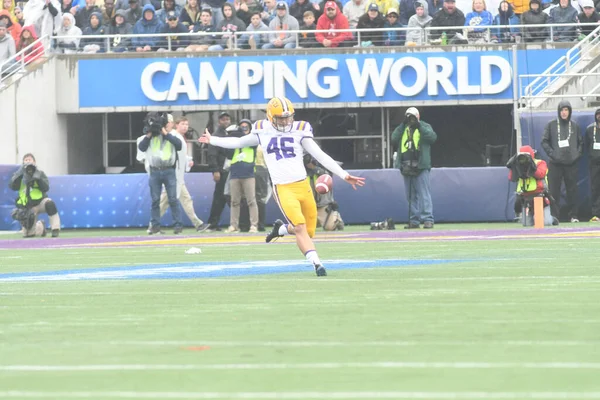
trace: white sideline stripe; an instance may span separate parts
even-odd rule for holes
[[[96,371],[174,371],[197,370],[268,370],[301,369],[333,369],[356,368],[405,369],[531,369],[600,369],[600,363],[596,362],[500,362],[496,363],[490,362],[401,362],[388,361],[384,362],[336,362],[314,363],[268,363],[246,364],[134,364],[74,365],[70,366],[58,365],[0,365],[0,372],[73,372]]]
[[[47,392],[5,391],[0,393],[0,398],[115,398],[156,399],[277,399],[287,400],[318,399],[600,399],[600,392],[230,392],[133,392],[129,391],[109,392]]]

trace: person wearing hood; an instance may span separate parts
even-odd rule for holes
[[[182,7],[175,3],[175,0],[164,0],[164,7],[156,12],[156,16],[160,22],[163,26],[168,23],[167,18],[173,13],[177,17],[179,22],[181,22],[180,16],[181,18]]]
[[[289,12],[287,3],[283,1],[279,1],[276,6],[276,16],[271,21],[269,25],[269,31],[278,31],[269,35],[269,43],[267,43],[261,48],[266,49],[281,48],[292,49],[296,47],[297,34],[286,33],[286,31],[294,31],[299,30],[299,23],[293,16],[289,15]]]
[[[425,28],[431,24],[432,18],[428,12],[428,5],[426,1],[415,3],[415,14],[411,16],[408,22],[408,29],[406,33],[406,44],[420,45],[424,44]]]
[[[6,25],[8,33],[12,36],[16,44],[21,36],[22,26],[17,22],[15,18],[11,16],[8,10],[0,10],[0,22],[4,22]]]
[[[399,12],[399,20],[402,25],[407,26],[409,21],[412,16],[416,14],[416,3],[427,3],[426,8],[426,15],[434,16],[431,12],[434,8],[434,6],[431,0],[401,0],[399,8],[397,8]],[[380,10],[382,13],[382,15],[386,15],[387,10],[382,12],[380,6]],[[396,8],[395,6],[391,8]]]
[[[541,25],[546,24],[549,18],[547,14],[542,11],[542,4],[540,0],[531,0],[529,5],[530,9],[521,15],[521,25]],[[527,27],[525,26],[521,29],[523,38],[525,42],[545,42],[549,36],[549,27]]]
[[[190,36],[182,35],[188,33],[188,29],[184,25],[180,23],[177,16],[173,10],[167,16],[167,23],[161,27],[161,33],[169,34],[169,37],[161,37],[160,40],[161,45],[158,51],[169,51],[168,44],[168,40],[170,37],[170,51],[183,51],[190,45]]]
[[[384,43],[385,46],[404,46],[406,39],[406,31],[402,30],[396,30],[403,27],[400,22],[398,13],[396,9],[390,8],[386,16],[386,20],[384,26],[387,29],[384,35],[385,40]]]
[[[368,8],[367,12],[359,18],[356,29],[361,30],[366,30],[383,28],[385,24],[385,20],[382,16],[379,8],[376,3],[371,3]],[[359,41],[358,46],[363,47],[380,46],[384,44],[383,33],[379,31],[367,31],[365,32],[361,31],[359,37],[357,38]]]
[[[567,194],[567,203],[571,222],[578,222],[578,206],[577,183],[578,166],[577,162],[583,153],[583,141],[580,134],[580,127],[572,118],[572,108],[569,101],[561,101],[558,106],[558,117],[550,121],[545,128],[541,144],[549,159],[549,172],[548,176],[550,192],[556,205],[552,213],[554,217],[560,218],[560,209],[561,187],[563,180],[565,185]]]
[[[349,24],[348,20],[343,14],[335,1],[328,1],[325,5],[324,13],[319,18],[317,22],[317,32],[315,32],[315,38],[322,46],[327,48],[346,47],[352,46],[353,42],[353,36],[351,31],[339,31],[337,30],[349,29]],[[327,31],[326,33],[318,31]]]
[[[264,33],[269,31],[268,26],[262,21],[261,16],[261,12],[257,11],[251,16],[250,23],[246,29],[246,33],[240,36],[238,40],[238,47],[241,49],[253,49],[261,48],[263,44],[268,43],[268,34]]]
[[[503,0],[498,7],[498,15],[496,15],[493,21],[493,25],[498,26],[508,26],[519,25],[520,23],[519,17],[514,14],[512,7],[508,1]],[[494,28],[492,31],[492,42],[507,43],[511,43],[515,41],[515,37],[520,35],[519,27],[511,27],[509,28]]]
[[[207,49],[216,43],[217,39],[216,34],[214,36],[215,28],[212,24],[212,12],[210,8],[202,10],[200,17],[200,22],[193,25],[193,32],[196,33],[198,32],[207,34],[194,36],[190,39],[191,44],[186,49],[187,52],[196,52],[209,50]]]
[[[33,26],[27,26],[22,29],[20,38],[16,48],[17,53],[24,51],[23,55],[17,57],[16,60],[19,61],[24,60],[25,64],[29,64],[36,60],[44,55],[44,48],[41,42],[34,43],[38,40],[35,30]],[[35,43],[31,48],[29,46]],[[25,50],[28,46],[29,49]]]
[[[111,39],[110,47],[112,52],[125,52],[130,50],[132,46],[132,38],[128,37],[123,37],[120,35],[129,35],[133,33],[133,28],[131,24],[127,22],[126,18],[127,16],[127,12],[123,10],[117,10],[108,29],[108,34],[115,36]]]
[[[558,6],[551,9],[547,23],[550,24],[578,24],[578,12],[571,4],[571,0],[560,0]],[[579,27],[571,25],[573,26],[554,26],[551,31],[553,36],[552,38],[554,42],[570,42],[576,40],[579,35]]]
[[[298,21],[302,20],[305,12],[311,10],[317,19],[321,14],[317,8],[318,6],[313,3],[309,0],[295,0],[291,5],[289,9],[290,15],[294,17]],[[360,1],[366,1],[362,0]]]
[[[23,26],[34,26],[36,34],[40,36],[50,36],[54,35],[55,30],[60,28],[62,22],[62,18],[59,11],[61,7],[58,0],[30,0],[24,5],[23,14],[25,18],[25,22]]]
[[[465,26],[470,27],[466,29],[468,37],[470,43],[475,43],[488,42],[490,37],[490,31],[484,27],[492,26],[493,19],[492,15],[486,8],[485,0],[473,0],[472,7],[472,11],[466,15]]]
[[[63,24],[57,32],[57,52],[61,53],[70,54],[76,53],[79,49],[82,32],[80,28],[76,26],[75,19],[71,13],[65,13],[63,16]]]
[[[106,52],[106,40],[102,38],[86,38],[86,36],[97,36],[106,34],[106,30],[103,24],[102,14],[98,11],[91,14],[89,18],[89,22],[87,27],[83,30],[83,34],[82,45],[84,53],[102,53]]]
[[[12,72],[12,68],[13,62],[9,65],[5,63],[13,57],[16,53],[16,49],[15,42],[11,35],[8,33],[7,28],[5,23],[0,21],[0,65],[2,65],[2,69],[0,72],[0,76],[8,73]]]
[[[126,21],[134,27],[136,23],[142,19],[142,15],[143,13],[140,4],[139,0],[129,0],[129,8],[126,12]]]
[[[592,23],[597,25],[582,25],[580,29],[582,35],[587,36],[597,27],[600,20],[600,14],[595,10],[594,6],[594,2],[591,0],[583,0],[582,5],[583,11],[579,14],[578,19],[581,24]]]
[[[142,18],[134,25],[133,34],[137,35],[159,33],[162,25],[156,17],[154,7],[150,4],[148,4],[143,7]],[[139,36],[132,39],[132,44],[137,52],[141,52],[156,51],[158,48],[158,43],[160,39],[157,37],[145,36],[141,37]]]
[[[587,127],[585,134],[585,146],[589,153],[589,172],[591,188],[591,201],[592,217],[590,222],[600,222],[600,109],[596,109],[594,116],[594,122]]]
[[[78,11],[75,17],[76,19],[76,25],[84,32],[86,27],[90,26],[90,18],[93,13],[100,13],[102,16],[102,10],[95,4],[97,0],[86,0],[86,6]]]
[[[225,3],[223,6],[222,13],[224,17],[216,28],[216,33],[220,32],[224,34],[217,36],[217,44],[210,46],[208,50],[211,51],[220,51],[226,49],[233,49],[235,41],[234,36],[236,32],[242,32],[246,30],[246,26],[242,20],[237,17],[234,7],[229,3]],[[213,22],[214,20],[214,14],[213,16]]]

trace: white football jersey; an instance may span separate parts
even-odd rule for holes
[[[302,145],[302,140],[306,138],[313,138],[312,126],[307,121],[294,121],[290,132],[282,132],[274,128],[268,120],[265,119],[255,122],[251,133],[257,135],[260,144],[262,148],[266,164],[273,184],[286,184],[304,180],[307,176],[303,161],[304,149]]]

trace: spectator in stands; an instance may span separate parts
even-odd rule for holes
[[[82,32],[80,28],[76,26],[74,17],[71,13],[67,13],[63,14],[63,24],[56,34],[58,37],[56,44],[58,53],[72,54],[77,52],[79,49]]]
[[[308,10],[310,11],[306,11],[303,17],[303,23],[300,27],[300,30],[305,31],[300,34],[299,43],[301,48],[315,48],[321,46],[316,40],[314,29],[316,29],[315,18],[313,11]]]
[[[523,13],[521,17],[521,25],[539,25],[547,23],[549,16],[542,11],[542,5],[540,0],[530,0],[530,10]],[[522,29],[522,35],[525,42],[545,42],[549,37],[549,27],[524,27]]]
[[[401,28],[403,27],[399,21],[399,16],[397,10],[390,8],[386,16],[386,20],[384,26],[387,30],[384,34],[384,46],[402,46],[405,44],[406,36],[406,31],[402,30],[397,30],[397,28]]]
[[[133,34],[139,35],[142,34],[148,34],[159,33],[161,28],[161,24],[156,17],[154,7],[150,4],[148,4],[143,7],[143,17],[134,25]],[[159,38],[155,37],[144,36],[142,37],[135,37],[132,39],[132,43],[136,50],[136,52],[140,52],[157,51]]]
[[[208,8],[201,11],[200,22],[193,25],[193,32],[202,32],[207,34],[201,35],[190,38],[190,44],[185,50],[189,52],[196,52],[205,51],[217,42],[217,37],[208,33],[215,33],[215,28],[212,24],[212,12],[210,8]]]
[[[444,0],[443,6],[442,10],[438,11],[434,16],[431,23],[431,27],[435,27],[439,28],[448,27],[448,28],[461,26],[465,26],[465,17],[462,11],[456,7],[455,0]],[[430,38],[434,40],[439,40],[443,33],[446,33],[449,42],[460,40],[461,32],[461,30],[455,29],[437,29],[430,32]],[[460,35],[458,38],[454,38],[458,34]]]
[[[578,11],[571,5],[570,0],[560,0],[559,6],[551,9],[547,23],[550,24],[578,24]],[[552,39],[555,42],[568,42],[576,40],[579,34],[579,28],[576,26],[558,26],[550,27],[551,31]]]
[[[46,229],[42,221],[37,220],[38,214],[48,214],[51,227],[51,234],[53,238],[58,237],[60,232],[60,219],[55,202],[46,195],[49,190],[49,181],[45,173],[37,167],[35,157],[30,152],[23,157],[23,165],[12,175],[9,186],[12,190],[18,191],[19,196],[16,201],[17,210],[13,212],[13,218],[19,220],[23,229],[23,236],[27,238],[38,236],[46,236]],[[16,217],[24,214],[28,216],[24,219]],[[26,26],[23,31],[33,29],[33,27]]]
[[[299,23],[293,16],[289,15],[287,2],[279,1],[276,7],[276,17],[269,23],[269,31],[278,31],[278,33],[273,33],[269,35],[269,42],[262,46],[263,49],[281,48],[292,49],[296,47],[297,34],[286,33],[286,31],[292,31],[299,30]]]
[[[429,9],[429,14],[433,17],[439,11],[443,9],[443,0],[431,0],[429,3],[430,8]]]
[[[24,18],[22,8],[18,6],[16,6],[15,9],[15,18],[17,23],[22,27],[24,23]]]
[[[187,27],[190,32],[194,29],[194,25],[200,22],[201,12],[202,11],[198,6],[198,0],[188,0],[186,5],[181,12],[180,21],[183,25]],[[212,9],[210,12],[211,20],[212,18]],[[214,26],[212,23],[211,21],[211,25]]]
[[[17,45],[16,48],[17,53],[24,51],[23,55],[17,57],[16,60],[19,61],[24,60],[25,64],[30,64],[32,63],[44,55],[44,48],[41,42],[34,43],[38,40],[35,30],[33,26],[27,26],[22,29],[21,36]],[[28,47],[32,45],[32,47]]]
[[[1,0],[0,6],[0,10],[4,10],[8,12],[11,17],[15,17],[15,15],[14,11],[16,6],[15,1],[16,0]]]
[[[157,11],[156,12],[156,16],[157,18],[163,26],[167,24],[168,17],[173,13],[179,20],[182,10],[180,6],[175,3],[175,0],[164,0],[164,7]]]
[[[253,50],[262,48],[262,45],[268,42],[268,34],[260,32],[265,32],[269,31],[268,25],[265,25],[261,18],[261,13],[257,11],[251,17],[250,23],[246,30],[247,33],[240,36],[238,40],[238,47],[242,49],[251,49]]]
[[[546,125],[541,144],[549,159],[548,183],[550,192],[554,200],[553,216],[560,219],[561,186],[564,179],[567,195],[567,205],[569,209],[569,217],[573,223],[578,222],[578,201],[577,197],[578,161],[583,153],[583,141],[581,137],[579,125],[571,119],[572,115],[572,108],[569,101],[561,101],[558,106],[558,118],[553,119]]]
[[[348,20],[349,26],[351,29],[355,29],[358,23],[359,18],[363,15],[368,4],[367,0],[350,0],[344,5],[343,10],[344,14]]]
[[[514,14],[512,7],[508,1],[503,0],[498,7],[498,15],[496,15],[493,21],[493,25],[498,26],[508,26],[519,25],[520,23],[519,17]],[[492,31],[492,42],[497,43],[510,43],[515,42],[515,38],[520,35],[520,31],[518,27],[511,27],[509,28],[494,28]]]
[[[600,14],[595,10],[593,0],[583,0],[583,11],[578,15],[579,22],[583,24],[588,23],[592,23],[597,25],[582,25],[580,28],[581,33],[583,36],[581,38],[590,34],[597,27],[600,20]]]
[[[343,47],[349,47],[353,45],[353,34],[349,31],[344,32],[337,31],[340,30],[349,28],[348,20],[343,14],[335,1],[328,1],[325,5],[324,13],[319,18],[317,25],[317,31],[315,33],[315,37],[318,43],[320,43],[322,47],[330,48]],[[317,32],[324,29],[328,32]]]
[[[487,10],[485,0],[473,0],[472,11],[466,15],[465,26],[470,27],[466,29],[469,43],[482,43],[489,42],[491,35],[489,29],[485,28],[491,26],[493,22],[492,14]]]
[[[97,36],[106,34],[106,30],[103,23],[101,12],[95,12],[90,15],[89,19],[89,26],[83,30],[83,36],[81,45],[82,45],[84,53],[102,53],[106,52],[106,40],[102,38],[86,38],[86,36]]]
[[[376,3],[371,3],[366,13],[358,19],[357,30],[370,29],[376,29],[383,28],[385,24],[385,20],[382,16]],[[382,45],[384,41],[382,32],[377,31],[373,32],[361,31],[357,35],[358,43],[358,47],[363,47],[378,46]]]
[[[433,8],[433,5],[430,0],[400,0],[399,15],[400,23],[406,26],[408,25],[408,22],[412,16],[416,14],[416,3],[427,3],[426,9],[427,15],[433,16],[435,14],[430,14],[430,7]],[[386,15],[385,13],[382,15]]]
[[[139,0],[129,0],[129,8],[126,12],[126,22],[134,26],[142,19],[142,9],[140,6]]]
[[[231,3],[229,3],[225,0],[202,0],[201,9],[210,8],[212,12],[212,18],[213,18],[212,22],[214,26],[218,27],[220,24],[224,18],[223,7],[228,3],[231,7]]]
[[[266,25],[269,25],[271,21],[275,18],[276,14],[276,0],[264,0],[264,9],[262,13],[261,12],[261,17]]]
[[[62,0],[60,3],[60,8],[59,10],[61,14],[67,13],[71,13],[74,17],[76,14],[80,7],[73,4],[72,0]],[[53,3],[49,3],[47,8],[50,8],[52,4]]]
[[[168,37],[163,37],[159,38],[159,52],[170,51],[184,51],[190,45],[190,37],[180,35],[188,33],[187,27],[180,23],[176,14],[174,11],[170,11],[167,17],[166,24],[162,25],[160,33],[169,34],[171,35]],[[170,50],[169,47],[169,38],[170,40]]]
[[[529,0],[506,0],[511,6],[516,16],[519,17],[530,9],[530,4]]]
[[[11,16],[8,10],[0,10],[0,22],[4,22],[7,28],[8,33],[12,36],[16,44],[21,36],[22,26],[17,22],[15,18]]]
[[[15,42],[11,35],[7,33],[7,28],[5,23],[0,21],[0,65],[2,65],[2,70],[0,70],[0,74],[4,75],[7,73],[12,72],[12,63],[9,65],[5,63],[13,57],[16,53],[16,49]]]
[[[410,28],[406,33],[406,45],[421,45],[425,43],[425,28],[431,24],[432,18],[429,14],[427,8],[428,6],[426,1],[421,2],[415,2],[416,12],[415,14],[411,16],[408,22],[408,28]]]
[[[39,36],[52,36],[57,28],[58,30],[62,24],[62,17],[59,11],[60,9],[60,3],[56,0],[29,0],[25,5],[23,12],[25,19],[25,24],[22,26],[34,26],[36,34]]]
[[[409,206],[409,222],[404,229],[418,229],[423,221],[425,229],[433,228],[434,223],[430,184],[431,154],[431,146],[437,139],[437,135],[429,124],[421,120],[419,111],[414,106],[406,109],[404,122],[393,131],[392,138],[392,147],[397,153],[394,167],[399,168],[404,180],[405,193]]]
[[[394,8],[398,10],[399,8],[400,10],[399,5],[397,0],[370,0],[372,1],[368,1],[365,7],[365,12],[368,12],[369,8],[371,4],[376,4],[378,8],[380,15],[386,15],[387,12],[389,8]],[[406,20],[408,21],[408,16]]]
[[[90,24],[90,18],[93,13],[100,13],[102,16],[102,11],[96,4],[96,0],[86,0],[86,7],[79,10],[75,16],[76,20],[76,24],[85,34],[85,30]]]
[[[243,21],[246,26],[250,25],[252,15],[257,12],[260,13],[263,11],[263,6],[260,0],[234,0],[234,9],[235,7],[237,17]]]
[[[206,224],[199,231],[208,231],[219,230],[218,226],[220,218],[224,208],[227,203],[224,193],[225,186],[229,172],[224,169],[226,160],[231,160],[231,151],[220,147],[209,145],[208,150],[208,165],[213,174],[213,178],[215,185],[209,219]],[[228,112],[221,112],[218,118],[218,127],[212,136],[225,137],[229,136],[227,129],[231,124],[231,118]]]
[[[102,12],[103,21],[106,21],[108,23],[113,20],[113,19],[116,14],[116,9],[114,3],[115,0],[104,0],[104,4],[101,8]]]
[[[585,146],[589,152],[589,173],[591,188],[591,197],[592,217],[590,222],[600,222],[600,109],[596,109],[594,116],[594,122],[587,127],[585,134]]]
[[[234,34],[237,32],[242,32],[246,30],[246,26],[242,20],[237,17],[234,7],[229,3],[225,3],[223,6],[222,13],[224,17],[216,28],[216,32],[224,33],[223,35],[217,36],[217,44],[210,46],[208,50],[211,51],[220,51],[226,49],[233,49],[235,41]],[[214,15],[213,20],[214,22]]]
[[[111,42],[111,52],[126,52],[132,49],[132,37],[124,37],[120,35],[130,35],[133,31],[133,27],[126,19],[127,12],[123,10],[117,10],[111,24],[108,28],[108,33],[111,35],[115,35]]]
[[[308,11],[312,11],[314,15],[317,20],[321,13],[316,10],[318,6],[313,3],[309,0],[295,0],[291,5],[289,9],[290,15],[294,17],[298,21],[302,20],[305,12]]]

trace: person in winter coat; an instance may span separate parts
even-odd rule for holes
[[[79,49],[82,33],[81,29],[76,26],[74,16],[70,13],[65,13],[63,16],[63,24],[56,34],[59,38],[56,43],[57,47],[57,52],[61,53],[70,54],[76,53]]]
[[[303,31],[300,35],[299,42],[301,48],[316,48],[321,46],[316,40],[315,33],[316,28],[315,19],[315,14],[310,10],[305,12],[303,18],[303,22],[299,29]]]
[[[416,2],[415,5],[416,9],[416,13],[409,18],[408,25],[408,29],[406,35],[406,43],[414,45],[420,45],[424,44],[424,39],[425,33],[424,29],[431,24],[432,18],[428,12],[428,5],[426,1],[421,2]]]
[[[135,26],[136,23],[142,19],[142,8],[141,8],[139,0],[129,0],[129,9],[126,10],[126,22],[127,22],[133,26]]]
[[[382,16],[386,14],[390,8],[399,9],[399,2],[396,0],[371,0],[367,2],[364,10],[366,14],[368,11],[371,4],[376,4],[379,12]],[[414,5],[408,8],[414,8]],[[408,0],[411,1],[414,3],[414,0]],[[400,2],[407,1],[403,0]],[[407,19],[408,21],[408,16]]]
[[[76,20],[76,24],[83,32],[90,24],[90,18],[93,13],[100,13],[102,16],[102,10],[95,4],[97,0],[86,0],[86,7],[79,10],[75,16]]]
[[[195,23],[200,23],[201,11],[202,11],[199,7],[197,0],[188,0],[186,5],[182,11],[179,19],[181,23],[187,27],[190,32],[194,29],[193,27]],[[212,20],[212,9],[210,13]]]
[[[583,11],[579,14],[578,19],[581,24],[590,23],[597,24],[595,25],[582,25],[580,28],[581,34],[586,36],[590,34],[597,26],[600,19],[600,14],[595,10],[593,0],[584,0],[582,4]]]
[[[23,14],[25,18],[25,22],[23,26],[34,26],[36,34],[39,36],[52,36],[57,29],[59,29],[62,24],[62,17],[59,11],[61,7],[58,0],[28,0],[23,9]]]
[[[404,46],[406,39],[406,31],[402,30],[394,30],[397,28],[401,28],[403,27],[399,21],[398,11],[392,8],[387,11],[386,20],[384,26],[387,30],[384,34],[384,46]]]
[[[95,12],[90,15],[89,20],[89,26],[83,30],[83,37],[82,42],[83,52],[88,53],[101,53],[106,52],[106,43],[105,39],[101,38],[86,38],[86,36],[106,35],[106,30],[103,24],[102,16],[101,12]]]
[[[380,13],[379,8],[376,3],[371,3],[366,13],[360,17],[357,26],[357,30],[366,29],[372,29],[383,28],[385,24],[385,20]],[[379,46],[384,45],[384,40],[382,32],[376,31],[372,32],[360,32],[358,45],[362,47]]]
[[[207,33],[204,35],[193,36],[190,40],[190,45],[186,49],[187,52],[196,52],[208,50],[210,46],[214,45],[217,41],[218,38],[214,34],[215,28],[212,24],[212,12],[210,8],[202,10],[200,17],[200,22],[193,25],[193,31],[194,33],[198,32]]]
[[[147,4],[143,8],[142,18],[134,25],[133,34],[148,34],[159,33],[162,25],[156,17],[154,8],[151,4]],[[133,46],[137,52],[141,52],[156,51],[158,48],[159,37],[144,36],[142,37],[133,37],[132,42]]]
[[[578,217],[577,180],[578,168],[577,162],[583,153],[583,141],[581,137],[579,125],[571,119],[572,115],[572,108],[569,101],[561,101],[558,106],[558,117],[550,121],[545,128],[541,144],[549,159],[549,170],[548,179],[550,192],[556,205],[552,213],[554,217],[560,218],[560,209],[561,187],[563,179],[566,187],[568,208],[571,222],[579,222]]]
[[[234,9],[235,7],[237,17],[243,21],[247,27],[251,22],[251,18],[254,13],[263,11],[263,6],[260,0],[234,0]]]
[[[182,11],[182,7],[176,4],[174,0],[164,0],[164,7],[157,11],[156,12],[156,17],[160,22],[163,27],[167,24],[167,20],[169,16],[173,12],[179,21]]]
[[[220,32],[225,34],[217,36],[217,44],[210,46],[208,50],[211,51],[220,51],[226,49],[233,49],[234,43],[235,43],[234,36],[235,32],[242,32],[246,30],[246,26],[242,20],[237,17],[234,7],[229,3],[225,3],[222,10],[223,18],[216,28],[216,33]],[[214,14],[213,16],[213,22],[214,20]]]
[[[238,40],[238,47],[242,49],[253,49],[261,48],[263,44],[268,43],[268,34],[260,32],[268,32],[269,30],[268,26],[262,21],[261,16],[261,12],[256,12],[251,16],[250,23],[245,31],[248,32],[240,36]]]
[[[343,47],[348,47],[353,45],[353,37],[351,31],[342,32],[336,31],[340,29],[349,29],[349,24],[347,19],[343,14],[335,1],[328,1],[325,5],[324,13],[320,16],[317,22],[317,31],[315,35],[316,40],[324,47],[328,48]],[[327,32],[318,32],[320,30],[327,30]]]
[[[108,28],[108,33],[111,35],[116,35],[111,41],[111,52],[125,52],[132,49],[132,37],[123,37],[120,35],[129,35],[133,33],[133,28],[131,24],[126,21],[127,12],[123,10],[117,10],[111,24]]]
[[[550,24],[575,24],[579,23],[577,10],[571,5],[570,0],[560,0],[559,6],[551,9],[547,23]],[[576,40],[579,34],[578,27],[576,26],[556,26],[552,28],[552,39],[556,42],[568,42]]]
[[[470,43],[488,42],[490,37],[490,30],[481,27],[487,27],[492,25],[493,19],[492,14],[486,10],[486,5],[485,0],[473,0],[473,11],[467,14],[465,22],[465,26],[468,26],[467,30],[468,38]]]
[[[312,11],[317,19],[320,17],[321,13],[317,8],[318,6],[313,3],[309,0],[295,0],[289,8],[289,12],[292,17],[296,18],[296,20],[300,21],[303,19],[305,11]]]
[[[434,14],[430,14],[430,11],[434,8],[433,4],[431,0],[400,0],[399,13],[400,23],[404,25],[408,25],[408,22],[412,16],[416,14],[416,3],[427,3],[426,10],[426,15],[433,17]],[[387,15],[384,12],[383,15]]]
[[[5,22],[0,22],[0,65],[2,65],[0,72],[0,76],[11,73],[13,72],[15,68],[18,68],[18,65],[15,66],[14,62],[7,63],[16,53],[16,48],[14,40],[11,35],[7,31]]]
[[[542,11],[542,5],[540,0],[530,0],[530,10],[521,15],[521,25],[533,25],[546,24],[548,19],[548,15]],[[525,42],[545,42],[549,37],[549,27],[527,27],[525,26],[521,29],[523,38]]]
[[[117,8],[116,10],[114,0],[104,0],[104,3],[102,7],[100,7],[102,12],[103,21],[107,22],[108,25],[113,19],[116,14]]]
[[[443,8],[435,14],[430,25],[433,27],[441,28],[446,27],[448,28],[461,26],[465,26],[465,17],[462,11],[456,7],[455,0],[444,0]],[[453,40],[454,36],[459,33],[462,34],[462,30],[454,29],[438,29],[430,31],[430,39],[438,40],[445,31],[449,41]]]
[[[6,25],[8,33],[12,36],[16,44],[21,36],[22,26],[17,22],[15,18],[11,16],[8,10],[0,10],[0,22],[4,22]]]
[[[343,7],[343,13],[348,20],[350,29],[355,29],[357,25],[359,18],[365,13],[365,9],[368,5],[368,0],[349,0]]]
[[[498,26],[515,25],[519,25],[520,23],[519,17],[515,15],[509,2],[505,0],[503,0],[498,7],[498,15],[496,15],[493,21],[493,25]],[[518,27],[510,28],[494,28],[492,31],[492,42],[507,43],[515,42],[515,36],[521,35]]]
[[[159,47],[158,51],[169,51],[169,39],[170,37],[170,51],[183,51],[190,45],[190,37],[180,35],[183,34],[188,33],[188,29],[184,25],[180,23],[176,14],[174,11],[170,11],[167,16],[167,20],[166,24],[162,25],[160,33],[169,34],[169,37],[162,37],[159,40]]]
[[[269,43],[263,45],[263,49],[282,48],[292,49],[296,47],[297,34],[286,33],[287,31],[294,30],[299,30],[299,23],[293,16],[289,15],[288,7],[287,3],[283,1],[278,1],[276,8],[276,16],[271,21],[269,25],[269,31],[279,31],[269,35]]]
[[[585,135],[585,146],[589,153],[589,172],[591,188],[591,197],[592,217],[590,222],[600,222],[600,109],[596,109],[594,116],[594,122],[587,127]]]
[[[33,26],[27,26],[22,29],[20,38],[18,43],[16,47],[16,52],[18,53],[23,50],[25,50],[24,54],[16,58],[17,61],[21,61],[23,59],[26,64],[31,63],[39,58],[44,55],[44,48],[42,43],[38,42],[32,47],[26,50],[25,49],[29,46],[33,44],[38,38],[36,34]]]

